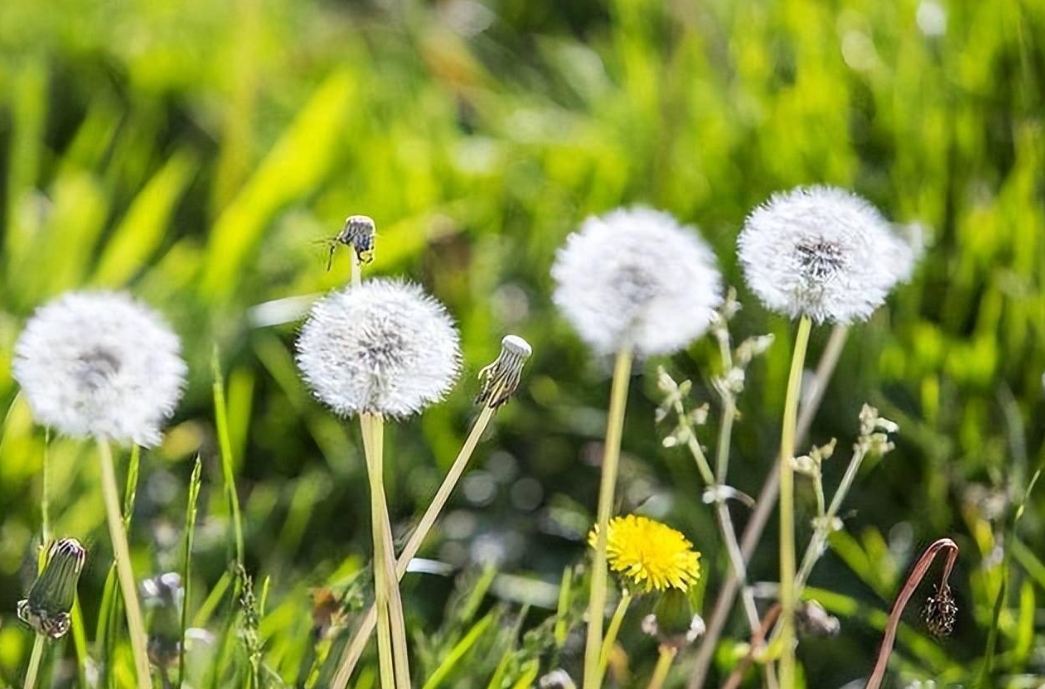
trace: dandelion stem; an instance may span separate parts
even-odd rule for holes
[[[780,600],[781,607],[780,628],[780,638],[782,645],[780,664],[780,685],[787,689],[795,686],[795,582],[796,556],[795,552],[794,475],[792,461],[794,454],[798,406],[801,389],[801,380],[812,321],[804,315],[800,321],[796,337],[787,390],[782,427],[780,455],[779,460],[781,469],[780,496]]]
[[[34,689],[37,679],[42,659],[44,653],[46,640],[44,635],[40,634],[36,634],[25,678],[24,689]]]
[[[666,680],[671,666],[677,653],[677,647],[666,645],[660,645],[659,658],[649,683],[646,689],[662,689],[663,685]]]
[[[50,429],[48,428],[45,432],[42,466],[41,511],[41,527],[43,551],[46,552],[49,543],[52,538],[50,520],[50,504],[49,500],[50,494]]]
[[[940,538],[928,547],[916,563],[906,580],[893,605],[883,637],[875,668],[864,689],[878,689],[882,683],[904,609],[940,551],[946,548],[947,558],[941,580],[941,589],[946,586],[959,552],[958,546],[950,538]]]
[[[395,689],[396,685],[390,614],[390,583],[388,579],[388,571],[385,565],[388,555],[386,551],[383,520],[384,512],[383,460],[375,451],[373,430],[374,416],[368,412],[360,415],[361,428],[370,486],[373,548],[373,571],[375,591],[375,604],[377,609],[379,662],[381,685],[382,689]]]
[[[417,553],[440,515],[457,483],[464,472],[479,441],[496,411],[494,407],[484,406],[458,455],[425,513],[408,541],[396,563],[396,575],[399,580],[404,576],[410,563]],[[338,670],[331,684],[331,689],[345,689],[369,639],[377,623],[376,605],[371,607],[347,646],[342,656]]]
[[[625,588],[613,615],[604,640],[601,651],[599,671],[601,675],[604,675],[608,664],[609,658],[617,638],[621,626],[632,599],[630,592]]]
[[[103,495],[105,501],[108,524],[116,563],[119,582],[123,596],[130,641],[140,689],[151,689],[152,681],[149,662],[146,652],[147,641],[128,544],[119,502],[119,496],[111,448],[106,440],[99,439],[98,444],[101,467]]]
[[[585,655],[583,685],[584,689],[599,689],[602,679],[599,667],[602,644],[602,633],[607,594],[608,573],[607,565],[608,526],[613,506],[625,412],[633,358],[633,353],[629,348],[617,353],[613,377],[602,468],[597,517],[597,531],[595,552],[591,579],[588,612],[588,625]]]
[[[848,326],[839,324],[834,327],[816,369],[806,402],[802,407],[796,434],[796,444],[804,442],[844,348],[849,332]],[[727,578],[718,596],[711,616],[707,623],[707,631],[702,640],[687,689],[703,689],[717,643],[723,631],[736,596],[743,583],[732,573]],[[775,460],[741,538],[741,549],[744,559],[748,562],[759,542],[777,501],[780,479],[780,464]]]
[[[228,423],[228,411],[225,397],[224,378],[221,370],[219,353],[216,344],[212,356],[212,372],[213,378],[212,391],[215,408],[215,420],[218,436],[225,493],[234,532],[235,562],[238,570],[244,568],[244,541],[240,503],[236,488],[231,441]]]

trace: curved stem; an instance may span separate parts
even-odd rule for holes
[[[879,689],[883,680],[904,609],[938,554],[943,549],[947,549],[947,558],[941,580],[941,588],[946,586],[959,552],[958,548],[954,541],[948,538],[940,538],[928,547],[916,563],[895,601],[888,620],[874,670],[864,689]]]
[[[662,689],[663,685],[666,680],[672,663],[677,653],[677,649],[673,646],[661,645],[659,659],[646,689]]]
[[[140,689],[152,689],[151,671],[147,655],[147,639],[137,592],[137,587],[131,563],[129,548],[119,501],[119,497],[111,449],[107,441],[99,439],[98,444],[101,467],[103,493],[106,509],[108,524],[116,562],[118,579],[123,597],[130,641]]]
[[[601,682],[599,664],[602,645],[602,633],[607,593],[607,558],[608,524],[613,507],[624,418],[633,357],[630,349],[617,353],[614,371],[602,468],[597,517],[597,536],[591,580],[588,613],[588,626],[585,653],[583,685],[584,689],[599,689]]]
[[[602,646],[599,671],[604,676],[611,652],[616,641],[622,623],[630,604],[632,597],[629,591],[625,589],[622,594],[621,598],[613,615]]]
[[[741,584],[732,571],[728,576],[717,598],[713,612],[707,622],[707,631],[701,640],[687,689],[700,689],[704,687],[718,641],[723,631]],[[804,442],[844,348],[850,330],[847,325],[836,325],[822,354],[808,393],[807,399],[801,410],[796,433],[796,444]],[[749,561],[761,538],[775,505],[779,488],[780,464],[774,461],[741,538],[741,549],[745,561]]]
[[[457,483],[465,470],[477,445],[497,409],[487,406],[482,410],[452,466],[428,508],[408,541],[396,563],[396,574],[398,581],[403,578],[410,563],[416,555],[440,515]],[[377,614],[376,605],[372,605],[363,619],[359,627],[346,647],[331,685],[331,689],[345,689],[377,623]]]
[[[44,636],[40,634],[36,634],[25,678],[24,689],[34,689],[37,679],[44,651],[46,641]]]
[[[804,316],[800,321],[795,343],[785,402],[779,463],[781,467],[780,496],[780,598],[781,610],[780,637],[782,645],[780,664],[780,682],[783,687],[788,688],[795,686],[795,621],[794,616],[796,604],[795,591],[795,573],[796,567],[794,517],[794,472],[792,462],[794,454],[798,404],[801,390],[801,379],[811,327],[811,320]]]

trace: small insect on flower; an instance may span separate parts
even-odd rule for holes
[[[694,551],[692,544],[683,534],[661,523],[643,516],[628,515],[614,518],[609,522],[607,553],[609,568],[618,574],[629,588],[639,592],[665,591],[670,588],[685,591],[700,579],[699,552]],[[589,533],[589,545],[595,547],[598,528]]]
[[[865,320],[879,307],[896,284],[909,279],[917,259],[916,250],[897,234],[876,208],[860,197],[840,189],[829,187],[810,187],[775,195],[749,215],[738,240],[739,257],[750,287],[767,308],[793,317],[806,316],[817,322],[830,321],[844,323]]]
[[[18,381],[37,421],[71,437],[93,437],[152,447],[160,442],[162,424],[172,416],[183,393],[187,368],[180,355],[181,342],[157,313],[123,293],[68,293],[37,310],[16,343],[12,375]]]
[[[376,230],[376,225],[373,219],[364,215],[352,215],[347,218],[341,231],[333,238],[325,241],[328,245],[329,250],[327,270],[331,270],[334,254],[340,244],[352,248],[355,252],[358,260],[362,263],[370,263],[373,259]]]
[[[17,609],[18,617],[38,634],[57,639],[65,635],[70,627],[70,612],[74,603],[77,584],[87,553],[76,539],[67,538],[54,543],[49,550],[47,562],[44,569],[31,588],[27,598],[19,603]]]
[[[924,610],[924,619],[929,630],[935,637],[945,637],[950,635],[953,631],[958,611],[958,607],[949,586],[945,584],[934,588],[934,594],[928,598]]]
[[[721,280],[713,252],[692,228],[683,227],[669,214],[646,208],[617,209],[603,216],[588,218],[559,251],[551,273],[557,285],[553,297],[555,304],[575,328],[582,339],[599,354],[609,354],[631,348],[641,355],[670,354],[686,346],[706,331],[721,300]]]
[[[442,399],[456,380],[460,368],[459,335],[444,306],[415,285],[382,279],[373,279],[332,293],[314,304],[297,340],[297,361],[304,379],[315,395],[339,415],[348,416],[366,412],[404,418]]]

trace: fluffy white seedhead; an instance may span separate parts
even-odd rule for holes
[[[795,317],[805,315],[817,322],[829,321],[843,323],[866,320],[896,284],[910,278],[917,259],[916,253],[908,243],[894,232],[891,226],[874,207],[860,197],[840,189],[828,187],[811,187],[775,195],[751,213],[738,240],[739,257],[749,286],[769,309]]]
[[[187,368],[181,357],[180,341],[159,314],[123,293],[68,293],[37,310],[16,343],[13,372],[38,422],[69,436],[101,438],[152,447],[160,442],[162,425],[173,415],[184,388]]]
[[[583,340],[599,354],[608,354],[630,347],[641,355],[669,354],[681,349],[705,332],[721,299],[721,281],[714,254],[692,228],[683,227],[669,214],[646,208],[617,209],[604,216],[588,218],[559,251],[551,273],[557,284],[553,297],[555,304],[570,321]]]
[[[313,306],[297,342],[297,360],[305,381],[317,397],[343,417],[367,411],[397,417],[410,415],[443,398],[456,380],[460,367],[459,336],[452,320],[442,305],[416,285],[388,280],[376,279],[332,293]]]

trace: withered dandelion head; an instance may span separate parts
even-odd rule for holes
[[[608,354],[631,348],[641,355],[670,354],[686,346],[706,331],[721,300],[721,280],[713,253],[693,228],[683,227],[672,215],[646,208],[617,209],[603,216],[588,218],[559,251],[552,272],[556,287],[553,298],[556,305],[574,327],[582,339],[599,354]]]
[[[700,579],[700,553],[694,550],[691,542],[681,533],[661,523],[643,516],[627,515],[610,520],[607,535],[607,561],[610,569],[619,575],[630,588],[643,593],[673,589],[685,591]],[[589,535],[589,544],[595,548],[598,532],[597,526]]]
[[[123,293],[68,293],[40,308],[28,322],[15,347],[13,370],[37,421],[71,437],[93,437],[148,446],[159,444],[162,424],[172,416],[183,392],[187,368],[181,357],[180,340],[157,313]]]
[[[40,635],[58,639],[68,632],[71,622],[70,613],[74,604],[77,584],[86,558],[86,551],[76,539],[67,538],[54,543],[49,550],[47,562],[44,569],[31,588],[27,598],[19,603],[17,610],[18,617]]]
[[[809,187],[775,195],[749,215],[738,240],[738,253],[750,288],[769,309],[794,317],[807,316],[817,322],[829,321],[843,323],[865,320],[881,305],[892,288],[910,277],[917,258],[916,249],[897,234],[875,207],[855,194],[833,187]]]
[[[297,342],[297,360],[304,379],[317,397],[343,417],[363,412],[379,413],[395,417],[404,417],[442,399],[456,380],[460,367],[459,336],[451,318],[442,304],[426,294],[417,285],[376,278],[328,295],[313,306]]]
[[[924,608],[924,619],[929,630],[935,637],[945,637],[950,635],[953,631],[956,620],[958,609],[949,585],[945,585],[934,587],[934,594],[929,597]]]

